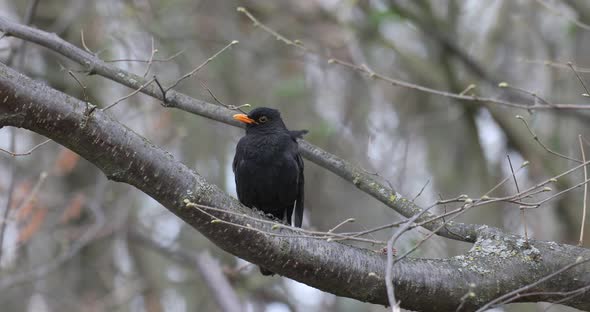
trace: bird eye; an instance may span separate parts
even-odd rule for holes
[[[266,116],[262,116],[257,120],[261,123],[264,123],[268,121],[268,118]]]

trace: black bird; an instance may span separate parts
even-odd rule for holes
[[[234,172],[238,199],[247,207],[254,208],[297,227],[301,227],[303,214],[304,184],[303,161],[299,152],[296,139],[303,136],[308,130],[289,131],[282,120],[278,110],[264,107],[253,109],[249,114],[237,114],[232,117],[246,124],[246,135],[240,139],[237,145],[232,167]]]
[[[303,214],[304,184],[304,164],[298,149],[297,139],[303,136],[308,130],[289,131],[282,120],[279,112],[274,109],[262,107],[253,110],[248,114],[237,114],[232,117],[246,124],[246,135],[238,142],[232,166],[234,173],[238,198],[245,206],[258,209],[274,217],[297,227],[301,227]],[[260,272],[264,275],[273,275],[274,273],[260,266]]]

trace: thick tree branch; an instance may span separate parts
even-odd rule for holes
[[[88,117],[85,103],[28,78],[0,63],[0,126],[22,127],[46,136],[78,153],[101,169],[110,179],[131,184],[150,196],[226,251],[285,276],[331,293],[373,303],[387,304],[384,276],[385,272],[385,255],[368,250],[300,235],[288,228],[273,230],[270,224],[245,219],[239,214],[254,215],[252,211],[204,180],[199,174],[173,159],[170,155],[98,109]],[[467,255],[450,259],[403,259],[394,266],[393,274],[396,296],[401,302],[402,307],[415,310],[440,311],[455,310],[460,304],[465,311],[477,308],[507,292],[535,282],[581,258],[590,259],[590,250],[567,245],[535,241],[525,245],[520,237],[506,235],[484,226],[477,229],[479,235],[476,244]],[[590,284],[590,265],[584,263],[575,266],[553,278],[537,284],[526,290],[537,295],[518,297],[518,301],[557,301],[563,298],[564,292],[577,290]],[[580,309],[590,309],[590,295],[580,295],[564,303]],[[198,204],[222,208],[235,213],[206,212],[185,203],[187,199]],[[212,222],[213,218],[219,218],[235,224],[268,232],[280,232],[281,236],[275,236],[224,223]],[[475,296],[464,296],[471,291]]]
[[[27,41],[33,42],[52,50],[81,65],[91,74],[97,74],[153,97],[163,101],[163,95],[160,89],[153,85],[145,86],[147,81],[142,77],[125,71],[110,65],[84,50],[79,48],[55,35],[30,27],[15,23],[0,17],[0,30],[7,35],[17,37]],[[402,215],[409,218],[423,209],[391,188],[385,185],[363,170],[330,153],[319,148],[305,141],[301,141],[300,146],[303,156],[309,160],[341,177]],[[193,98],[173,90],[167,90],[166,95],[166,105],[188,112],[231,125],[240,127],[243,126],[231,118],[233,112],[223,107]],[[477,239],[477,226],[459,223],[448,224],[441,228],[444,222],[441,218],[424,225],[427,229],[432,230],[439,229],[436,234],[452,239],[473,242]],[[431,213],[425,213],[417,222],[428,220],[435,216]]]

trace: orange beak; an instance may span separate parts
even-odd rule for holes
[[[234,119],[244,123],[249,124],[256,123],[255,120],[254,120],[250,118],[245,114],[236,114],[232,116]]]

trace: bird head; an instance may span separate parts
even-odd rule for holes
[[[279,111],[275,109],[263,107],[259,107],[251,111],[247,114],[236,114],[232,117],[235,119],[246,124],[246,133],[260,133],[282,131],[287,131],[286,127],[284,123],[281,118]]]

